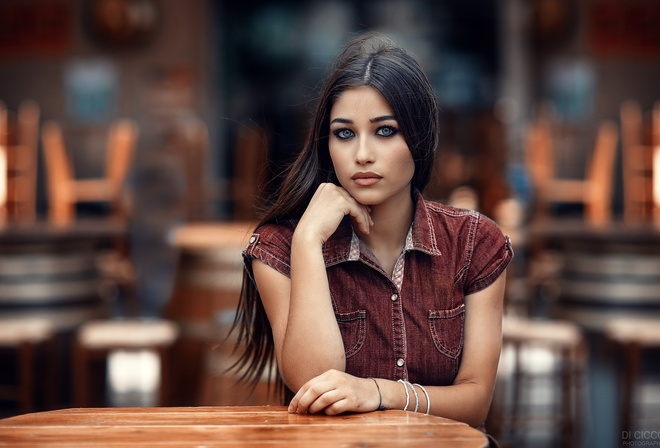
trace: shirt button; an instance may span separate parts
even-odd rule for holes
[[[393,301],[393,302],[397,301],[398,297],[399,297],[397,293],[391,295],[391,301]]]
[[[403,366],[405,361],[404,360],[403,358],[398,358],[400,359],[397,359],[396,363],[398,367],[402,367]]]
[[[256,236],[252,236],[249,240],[249,244],[253,244],[256,240]]]

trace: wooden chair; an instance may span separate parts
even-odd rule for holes
[[[40,108],[36,102],[28,100],[21,103],[17,114],[10,113],[4,105],[0,105],[0,141],[2,164],[3,180],[2,193],[0,193],[0,208],[4,209],[3,214],[6,220],[14,222],[34,222],[36,218],[36,202],[39,128]]]
[[[539,424],[549,424],[558,430],[554,435],[561,439],[557,446],[567,447],[580,446],[582,424],[581,420],[583,400],[581,395],[585,382],[585,377],[587,353],[586,342],[579,327],[572,322],[553,320],[545,320],[508,316],[504,316],[502,328],[503,337],[502,346],[503,358],[510,353],[512,360],[502,360],[498,374],[498,383],[488,422],[489,429],[500,442],[508,441],[514,443],[525,441],[532,435]],[[541,406],[531,396],[534,391],[538,392],[538,384],[541,380],[552,386],[558,386],[559,392],[551,395],[557,399],[549,405]],[[540,368],[534,361],[533,349],[544,350],[552,354],[554,367],[550,369]],[[544,408],[547,412],[537,412]]]
[[[612,355],[622,354],[622,362],[617,361],[615,365],[620,366],[619,389],[619,434],[639,429],[638,424],[645,416],[637,409],[636,400],[641,382],[642,364],[644,352],[658,351],[660,347],[660,318],[647,317],[647,318],[620,317],[611,319],[606,325],[604,333],[610,347],[614,348]],[[656,423],[660,420],[656,416],[646,415]]]
[[[530,176],[535,194],[537,218],[547,218],[549,206],[554,203],[579,203],[584,205],[584,217],[591,224],[603,224],[610,221],[612,212],[611,208],[612,182],[618,135],[617,128],[613,122],[605,121],[598,126],[593,150],[588,161],[584,178],[580,179],[561,178],[557,176],[554,149],[554,132],[551,119],[543,112],[531,125],[528,130],[525,144],[527,169]]]
[[[660,124],[660,102],[655,108],[649,120],[645,120],[640,104],[632,99],[622,103],[620,110],[622,148],[624,220],[629,223],[649,222],[653,220],[654,207],[653,194],[653,167],[654,147],[660,145],[660,140],[658,136]],[[645,128],[651,130],[651,132],[645,132]]]
[[[52,121],[44,124],[42,134],[47,180],[47,188],[49,204],[49,220],[57,224],[65,224],[75,220],[75,204],[83,202],[104,202],[110,205],[112,217],[125,218],[127,214],[123,193],[124,182],[131,165],[138,135],[137,125],[131,120],[122,118],[112,124],[108,132],[105,176],[100,178],[80,179],[76,178],[60,125]]]
[[[21,414],[33,411],[35,404],[35,390],[38,384],[43,384],[47,406],[51,408],[55,406],[56,396],[57,370],[54,365],[55,351],[55,324],[48,319],[36,317],[20,318],[0,319],[0,348],[12,350],[17,353],[16,371],[16,380],[14,384],[6,384],[0,385],[0,399],[14,400],[18,402]],[[37,363],[40,358],[44,359],[44,363]],[[3,369],[8,367],[3,365]]]

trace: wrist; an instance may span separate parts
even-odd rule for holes
[[[300,226],[298,226],[295,230],[292,237],[292,250],[294,247],[311,248],[322,248],[324,242],[319,236],[314,234],[314,232],[305,229]]]
[[[383,405],[383,398],[379,383],[378,382],[375,378],[370,378],[375,384],[377,392],[378,400],[378,404],[375,410],[380,411],[387,410],[388,408]]]

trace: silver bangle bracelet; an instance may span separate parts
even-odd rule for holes
[[[415,388],[412,383],[408,382],[406,383],[409,385],[413,392],[415,397],[415,407],[413,412],[417,412],[419,407],[419,397],[417,392]]]
[[[429,415],[430,411],[431,404],[430,397],[425,387],[417,383],[416,383],[412,386],[418,386],[422,390],[426,397],[427,401],[427,406],[426,415]]]
[[[407,412],[409,404],[410,400],[410,394],[409,396],[408,388],[405,381],[401,379],[399,379],[398,382],[401,382],[399,383],[403,384],[406,395],[406,402],[405,406],[403,410]]]

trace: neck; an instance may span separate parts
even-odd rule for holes
[[[391,274],[396,259],[403,249],[408,231],[413,220],[414,206],[411,196],[407,194],[404,200],[390,202],[372,206],[371,216],[374,223],[368,235],[361,232],[354,226],[355,231],[362,240],[375,254],[385,271]]]

